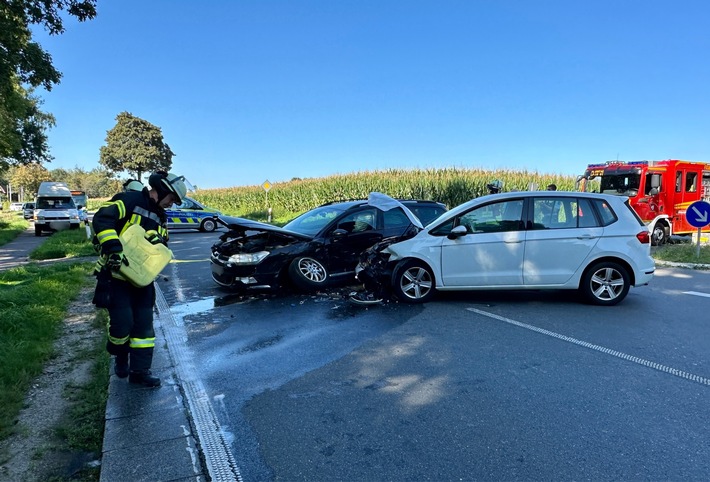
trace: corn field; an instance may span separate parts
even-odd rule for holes
[[[378,171],[364,171],[350,174],[275,183],[267,193],[261,186],[253,186],[198,190],[193,196],[202,203],[230,215],[260,220],[266,219],[268,208],[272,208],[272,219],[288,219],[298,214],[328,202],[355,199],[366,199],[369,193],[375,191],[400,199],[422,199],[442,202],[450,208],[487,193],[486,185],[496,178],[504,182],[504,191],[528,190],[531,183],[535,183],[542,191],[550,183],[556,184],[559,190],[574,190],[576,179],[572,176],[542,174],[537,172],[504,170],[490,171],[478,169],[446,168],[418,170],[391,169]]]

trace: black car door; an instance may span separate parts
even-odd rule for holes
[[[353,212],[349,212],[335,222],[326,235],[326,242],[329,270],[331,275],[353,271],[358,262],[360,253],[382,239],[382,226],[381,211],[372,207],[364,207]]]

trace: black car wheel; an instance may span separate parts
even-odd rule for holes
[[[327,284],[328,278],[328,273],[325,267],[318,261],[309,257],[298,257],[291,262],[288,269],[290,278],[296,287],[303,290],[311,290],[321,288]]]
[[[430,267],[425,263],[419,260],[413,259],[401,262],[395,269],[393,275],[393,289],[395,294],[401,301],[409,303],[423,303],[429,301],[434,295],[435,281],[433,273]]]
[[[580,290],[582,294],[590,303],[605,306],[611,306],[616,304],[623,300],[629,292],[630,286],[630,277],[626,269],[618,263],[612,262],[601,262],[588,268],[584,275],[580,286]]]
[[[200,230],[204,232],[214,232],[217,226],[216,222],[212,219],[208,218],[208,219],[203,220],[200,227]]]

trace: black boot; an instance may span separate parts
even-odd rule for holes
[[[121,378],[125,378],[129,376],[129,360],[128,353],[120,354],[115,357],[114,371],[117,377]]]
[[[159,378],[152,375],[150,370],[140,370],[138,371],[130,371],[129,378],[129,383],[141,385],[147,387],[158,387],[162,384]]]

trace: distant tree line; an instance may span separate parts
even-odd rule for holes
[[[7,169],[4,173],[0,173],[0,185],[7,191],[9,186],[12,193],[12,199],[7,199],[8,192],[3,197],[3,201],[13,202],[28,201],[33,199],[41,182],[48,181],[65,182],[71,190],[82,190],[86,192],[90,199],[111,197],[122,189],[122,180],[118,179],[109,171],[100,167],[87,171],[79,167],[68,169],[61,168],[50,170],[39,164],[30,164],[19,166],[13,166]],[[24,199],[20,199],[20,192],[24,195]]]

